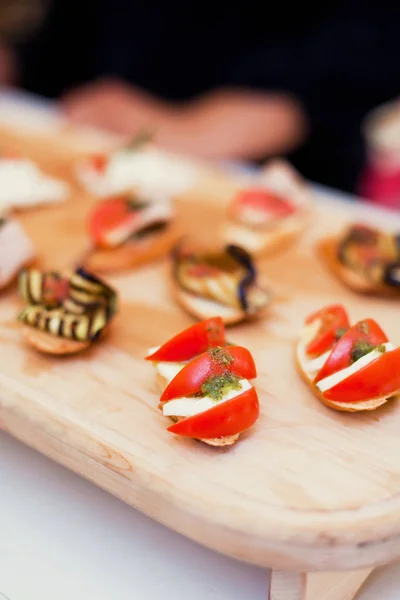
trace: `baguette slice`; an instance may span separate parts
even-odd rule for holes
[[[141,266],[167,255],[171,249],[176,243],[180,236],[178,228],[174,225],[168,225],[163,231],[150,234],[142,239],[135,242],[133,241],[112,249],[106,249],[96,248],[88,253],[84,261],[84,266],[89,270],[100,273],[110,273],[122,271]]]
[[[350,289],[358,293],[391,297],[400,295],[400,289],[392,287],[383,283],[373,283],[342,263],[337,257],[338,239],[334,237],[330,237],[319,241],[316,247],[317,253],[327,266],[332,273],[343,283]]]
[[[86,349],[91,345],[90,341],[81,341],[71,340],[58,336],[53,335],[36,329],[25,324],[22,328],[22,335],[26,343],[42,353],[54,355],[69,355],[78,353]]]
[[[232,446],[239,438],[240,433],[235,435],[218,438],[200,439],[198,440],[210,446],[217,447]],[[161,375],[157,372],[157,376],[156,378],[157,384],[161,392],[165,389],[168,384],[168,380]],[[175,422],[182,419],[180,417],[170,418]],[[155,366],[156,370],[157,370],[156,364]]]
[[[243,247],[248,251],[256,255],[271,253],[293,241],[307,226],[311,220],[312,193],[309,187],[289,164],[282,160],[274,160],[264,167],[255,184],[285,197],[296,206],[298,210],[294,214],[280,220],[268,227],[250,227],[228,217],[223,225],[222,236],[226,243],[233,243]]]
[[[371,411],[376,409],[387,402],[393,395],[362,401],[352,402],[338,402],[327,399],[319,389],[313,382],[316,372],[310,373],[305,370],[302,357],[304,356],[306,346],[310,338],[306,329],[306,333],[301,336],[296,344],[295,361],[297,370],[304,381],[311,389],[314,395],[324,404],[330,408],[343,412],[348,412]]]

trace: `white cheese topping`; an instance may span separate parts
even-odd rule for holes
[[[14,220],[7,220],[5,224],[0,227],[0,287],[8,282],[14,275],[23,266],[35,256],[34,246],[18,222]]]
[[[67,184],[63,181],[51,178],[43,174],[40,170],[32,161],[23,159],[0,159],[0,212],[16,207],[27,207],[63,201],[67,198],[69,192]]]
[[[126,191],[133,188],[153,192],[162,192],[169,195],[173,195],[181,193],[190,187],[194,186],[200,174],[200,168],[193,162],[180,157],[159,151],[153,148],[148,148],[141,150],[119,150],[109,156],[109,160],[104,171],[100,172],[91,166],[89,161],[78,166],[77,173],[78,179],[90,192],[103,197]]]
[[[382,355],[380,351],[375,349],[360,358],[348,367],[345,368],[321,380],[316,384],[321,392],[325,392],[355,373]],[[385,347],[385,351],[389,351],[394,349],[393,345],[389,342],[381,345]]]
[[[164,416],[172,416],[189,417],[206,411],[216,406],[217,405],[232,399],[248,390],[252,387],[248,380],[243,379],[238,382],[240,389],[236,390],[230,390],[222,396],[222,399],[217,401],[207,395],[201,398],[196,398],[184,397],[172,400],[164,404],[163,411]]]

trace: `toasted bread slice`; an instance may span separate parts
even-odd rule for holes
[[[390,297],[400,295],[400,289],[392,287],[383,283],[375,283],[370,281],[342,263],[337,256],[338,238],[330,237],[318,242],[316,249],[317,253],[335,276],[350,289],[356,292],[364,294]]]
[[[88,341],[81,341],[71,340],[58,336],[47,333],[26,325],[22,326],[22,335],[27,344],[33,347],[40,352],[55,355],[68,355],[78,353],[88,348],[92,344]]]
[[[230,446],[234,444],[239,438],[239,434],[234,435],[222,437],[220,438],[200,439],[198,440],[210,446],[219,447]],[[162,376],[158,372],[156,378],[158,388],[159,386],[160,391],[164,391],[164,390],[168,384],[168,380]],[[171,417],[172,420],[176,422],[181,419],[179,417],[173,418]]]
[[[89,270],[99,273],[112,273],[131,269],[148,263],[167,255],[171,249],[176,243],[180,236],[178,228],[173,225],[168,225],[165,230],[151,234],[138,241],[132,241],[112,249],[105,249],[97,248],[91,251],[84,260],[84,266]]]

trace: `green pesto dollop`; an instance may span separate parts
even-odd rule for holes
[[[209,349],[209,353],[211,357],[212,361],[221,366],[230,366],[234,359],[232,355],[226,350],[220,346]]]
[[[240,390],[241,388],[239,377],[230,372],[227,372],[223,374],[210,377],[204,381],[201,387],[201,392],[203,396],[208,396],[217,401],[221,400],[225,394],[232,390]]]
[[[336,339],[338,340],[349,330],[346,328],[338,328],[335,333]]]
[[[350,353],[350,356],[353,364],[362,357],[374,350],[376,350],[381,353],[385,352],[386,349],[383,343],[377,346],[372,345],[369,341],[359,341],[355,342]]]

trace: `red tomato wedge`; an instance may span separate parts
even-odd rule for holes
[[[320,327],[314,339],[309,342],[306,348],[306,353],[311,356],[319,356],[330,349],[338,339],[338,336],[346,330],[350,328],[350,322],[346,311],[342,305],[337,304],[335,305],[330,305],[310,315],[306,320],[307,325],[312,323],[318,318],[321,322]]]
[[[284,218],[294,213],[296,209],[291,203],[284,198],[272,192],[262,188],[250,188],[240,192],[234,200],[232,210],[237,211],[248,207],[258,211],[270,214],[277,218]]]
[[[380,397],[393,395],[400,390],[400,347],[394,350],[385,352],[379,357],[355,373],[323,393],[325,398],[336,402],[343,402],[347,403],[367,400]]]
[[[130,230],[131,224],[138,220],[138,214],[130,209],[130,205],[128,199],[124,197],[112,197],[101,202],[95,207],[90,216],[88,226],[91,238],[96,246],[104,248],[111,248],[116,246],[124,240],[127,230]]]
[[[378,345],[388,342],[386,335],[377,323],[371,319],[366,319],[357,323],[346,332],[335,344],[328,358],[323,366],[315,377],[315,383],[334,373],[351,365],[356,359],[358,349],[362,351],[363,347],[368,349],[369,345],[371,350]]]
[[[252,426],[259,416],[259,405],[257,393],[255,389],[251,388],[233,399],[220,403],[208,410],[193,416],[185,418],[169,427],[168,431],[179,435],[194,438],[218,438],[237,434],[242,432]]]
[[[228,372],[245,379],[254,379],[257,375],[254,360],[250,352],[246,348],[238,346],[230,346],[226,348],[216,348],[203,353],[189,362],[172,380],[165,389],[159,401],[164,402],[177,398],[192,395],[200,392],[202,384],[209,378],[215,376]]]
[[[226,344],[225,337],[224,323],[221,317],[214,317],[202,321],[186,329],[175,336],[168,341],[152,354],[146,357],[146,360],[172,362],[181,362],[186,361],[204,352],[210,347],[223,346]]]
[[[43,303],[47,306],[56,305],[60,303],[68,297],[69,291],[69,281],[58,275],[53,273],[46,273],[43,280]]]
[[[95,171],[99,173],[103,173],[105,170],[108,163],[108,158],[106,155],[100,154],[94,154],[94,155],[89,156],[88,161],[90,165]]]

